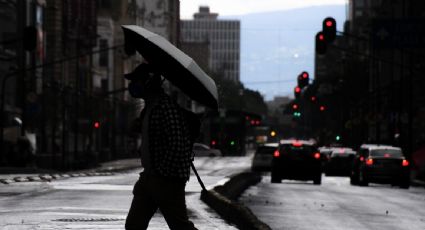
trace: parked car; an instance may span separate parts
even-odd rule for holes
[[[349,148],[334,148],[331,152],[329,159],[326,165],[324,170],[326,176],[350,176],[352,163],[356,153],[353,149]]]
[[[272,163],[273,155],[274,152],[278,150],[279,144],[280,143],[266,143],[266,144],[259,146],[256,150],[253,157],[251,167],[252,171],[270,171]]]
[[[195,156],[197,157],[204,156],[213,157],[222,156],[222,155],[221,151],[217,149],[211,148],[208,146],[204,144],[198,143],[194,143],[193,146],[193,151]]]
[[[4,123],[5,127],[3,129],[3,147],[5,160],[7,165],[19,167],[31,166],[35,166],[36,161],[35,156],[37,149],[36,134],[28,131],[25,131],[24,135],[21,135],[22,121],[19,117],[8,117],[7,115]]]
[[[322,172],[321,161],[321,155],[314,142],[301,140],[284,140],[280,142],[278,150],[274,152],[272,163],[271,176],[271,183],[280,183],[282,179],[309,180],[313,180],[314,184],[321,184],[321,176]]]
[[[350,179],[351,184],[366,186],[371,182],[380,183],[389,183],[393,185],[397,185],[403,188],[409,188],[410,184],[410,162],[404,157],[401,149],[397,147],[380,145],[362,145],[357,153],[353,163]]]

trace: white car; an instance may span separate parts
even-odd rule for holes
[[[194,143],[193,148],[193,150],[195,157],[203,156],[214,157],[218,156],[222,156],[222,154],[220,150],[218,149],[213,149],[208,146],[204,144],[198,143]]]
[[[251,167],[252,171],[270,171],[274,152],[278,150],[279,144],[280,143],[266,143],[266,144],[259,146],[254,154]]]

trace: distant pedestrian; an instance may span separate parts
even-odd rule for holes
[[[130,80],[129,91],[132,97],[144,99],[145,105],[140,117],[142,126],[141,162],[144,169],[134,187],[133,192],[134,197],[124,226],[128,230],[136,230],[147,229],[150,221],[155,212],[159,209],[163,215],[170,229],[189,230],[196,229],[188,217],[185,199],[185,187],[190,175],[190,165],[193,157],[189,129],[181,109],[163,90],[161,76],[148,64],[142,63],[131,73],[125,75],[126,79]]]

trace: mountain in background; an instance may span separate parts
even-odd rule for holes
[[[266,100],[270,100],[277,96],[293,96],[293,89],[296,85],[296,78],[299,73],[303,71],[309,71],[311,78],[314,78],[314,37],[322,28],[322,20],[329,16],[336,18],[338,31],[342,31],[343,25],[346,19],[346,5],[326,5],[282,11],[250,14],[244,15],[220,17],[220,19],[236,19],[241,20],[241,71],[240,78],[245,87],[258,91],[264,96]]]

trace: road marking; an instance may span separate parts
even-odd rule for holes
[[[54,189],[63,190],[85,190],[85,191],[90,190],[94,190],[113,191],[132,191],[133,189],[133,185],[121,185],[101,184],[56,184],[52,186]]]

